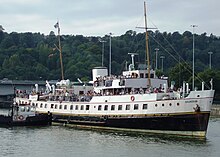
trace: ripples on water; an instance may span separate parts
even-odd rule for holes
[[[89,130],[83,130],[59,126],[43,127],[24,127],[4,128],[0,128],[0,156],[13,157],[37,157],[41,156],[54,157],[93,157],[141,157],[145,156],[158,157],[162,156],[169,157],[177,156],[184,157],[188,156],[199,157],[205,157],[209,156],[218,157],[220,156],[220,138],[219,134],[220,128],[220,119],[211,119],[209,125],[208,134],[206,139],[196,139],[173,136],[164,136],[128,133],[120,132],[93,131]]]

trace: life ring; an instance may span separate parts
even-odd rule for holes
[[[135,99],[135,97],[133,96],[131,96],[131,101],[134,101]]]
[[[23,120],[24,118],[21,114],[19,117],[18,115],[18,120]]]

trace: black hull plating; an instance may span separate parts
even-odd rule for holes
[[[32,117],[28,117],[24,120],[20,121],[13,121],[11,117],[10,116],[6,116],[0,115],[0,126],[10,127],[13,126],[41,126],[50,125],[52,120],[52,119],[51,115],[41,114],[39,115],[37,115]]]
[[[77,116],[67,116],[53,115],[53,122],[81,125],[95,126],[106,127],[122,128],[129,129],[153,130],[170,131],[206,131],[208,126],[209,117],[210,113],[203,113],[199,112],[197,113],[188,114],[176,115],[172,115],[162,116],[164,115],[157,116],[129,117],[109,117],[105,116],[99,117]]]

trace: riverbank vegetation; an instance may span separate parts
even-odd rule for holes
[[[18,33],[14,32],[10,33],[0,31],[0,79],[6,78],[14,80],[58,80],[61,78],[59,52],[53,44],[57,44],[57,37],[53,31],[48,35],[37,33]],[[157,64],[157,74],[160,76],[164,75],[169,77],[170,81],[175,80],[176,86],[181,86],[183,81],[189,82],[191,85],[192,75],[192,33],[187,31],[182,34],[178,32],[171,33],[155,31],[157,32],[149,32],[150,38],[150,49],[151,67],[155,69]],[[103,65],[102,64],[102,44],[100,41],[100,37],[87,37],[80,35],[62,35],[61,39],[64,69],[64,74],[65,78],[75,82],[79,78],[84,81],[91,80],[91,68]],[[212,34],[208,35],[204,33],[200,35],[195,34],[195,61],[196,85],[200,89],[201,79],[205,81],[209,87],[209,81],[213,78],[214,86],[218,93],[220,92],[220,38]],[[132,62],[128,53],[138,53],[138,56],[135,56],[136,68],[138,68],[138,64],[143,64],[146,62],[145,43],[145,34],[130,30],[121,36],[112,36],[112,74],[118,75],[126,68],[125,65],[128,65]],[[109,55],[109,36],[105,36],[101,38],[105,41],[104,62],[104,66],[108,67]],[[207,52],[214,52],[211,56],[211,70],[209,66],[210,60],[210,53]],[[157,59],[156,58],[155,48],[159,48]],[[161,56],[165,57],[162,64]]]

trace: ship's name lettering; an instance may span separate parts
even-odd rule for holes
[[[185,103],[197,103],[199,101],[195,100],[188,100],[190,101],[185,101]]]

